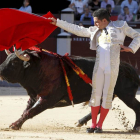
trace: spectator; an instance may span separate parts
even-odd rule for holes
[[[85,1],[81,0],[72,0],[70,5],[68,6],[71,8],[75,11],[75,18],[76,20],[80,20],[81,15],[84,13],[84,9],[86,6],[86,2],[88,1],[84,0]]]
[[[121,7],[121,12],[123,15],[124,11],[123,9],[125,5],[126,6],[128,7],[130,12],[134,15],[136,15],[138,10],[138,3],[136,1],[132,0],[126,0],[122,2]]]
[[[107,11],[111,14],[109,15],[118,15],[118,12],[114,11],[112,8],[111,4],[107,4],[106,7]]]
[[[133,15],[130,11],[129,13],[129,8],[126,6],[125,5],[123,9],[124,13],[122,13],[118,16],[118,20],[131,21],[133,20]]]
[[[85,11],[84,14],[81,15],[80,20],[80,21],[87,20],[91,20],[92,14],[90,12],[89,8],[87,6],[84,11]]]
[[[110,20],[112,21],[116,21],[118,18],[118,12],[114,11],[111,6],[112,5],[108,4],[106,6],[106,10],[109,12],[110,16]]]
[[[114,9],[115,5],[113,0],[105,0],[101,2],[101,8],[102,8],[106,9],[106,5],[109,4],[111,5],[112,9]]]
[[[101,8],[101,4],[100,0],[91,0],[93,1],[89,2],[88,7],[89,5],[90,10],[93,12],[98,9]]]
[[[24,0],[23,2],[23,6],[20,7],[19,10],[22,11],[30,13],[32,13],[32,7],[30,5],[30,0]]]

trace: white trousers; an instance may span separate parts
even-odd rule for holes
[[[94,81],[93,83],[93,87],[97,87],[95,89],[93,88],[90,101],[89,104],[89,105],[94,107],[96,106],[100,106],[101,102],[101,97],[102,99],[102,107],[108,109],[109,109],[113,106],[111,106],[112,102],[112,98],[108,98],[109,89],[110,85],[110,80],[111,74],[109,73],[105,73],[105,70],[100,67],[98,67],[98,69],[95,75],[93,73],[93,77],[92,81]],[[105,104],[110,104],[109,107],[109,108],[105,106],[107,105]],[[111,94],[111,97],[113,97],[113,91]],[[94,85],[95,84],[97,85]]]

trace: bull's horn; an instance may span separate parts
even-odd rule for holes
[[[5,49],[6,54],[9,55],[12,53],[10,51]]]
[[[20,59],[24,61],[29,61],[30,60],[30,56],[27,54],[19,54],[19,53],[14,45],[14,51],[17,57]]]

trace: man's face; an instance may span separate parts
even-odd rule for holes
[[[23,4],[24,4],[25,7],[29,5],[29,4],[28,0],[24,0]]]
[[[124,8],[124,12],[126,15],[129,11],[129,9],[128,8]]]
[[[100,20],[96,17],[94,17],[94,25],[98,27],[100,29],[104,29],[105,27],[105,25],[106,19]]]
[[[107,7],[106,10],[109,11],[110,14],[112,9],[111,7]]]
[[[89,9],[87,8],[85,8],[85,14],[88,14],[89,13]]]

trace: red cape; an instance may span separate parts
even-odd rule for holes
[[[4,8],[2,9],[0,9],[0,51],[11,48],[15,43],[16,45],[16,49],[20,48],[23,50],[28,49],[28,48],[33,46],[39,44],[45,40],[57,27],[49,23],[51,21],[45,18],[51,17],[55,17],[50,13],[52,12],[48,12],[46,15],[42,16],[37,15],[24,12],[14,9]]]

